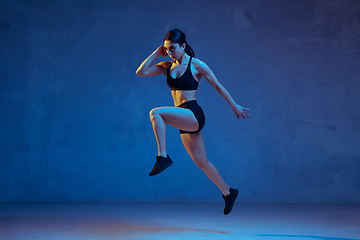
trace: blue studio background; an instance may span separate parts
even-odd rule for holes
[[[205,111],[207,119],[203,134],[209,160],[213,162],[229,185],[240,190],[239,203],[360,203],[360,2],[348,0],[290,0],[160,1],[134,0],[130,1],[90,0],[0,0],[0,202],[96,202],[100,203],[157,202],[222,202],[221,192],[192,161],[183,147],[177,129],[167,127],[168,152],[175,164],[163,173],[151,179],[148,174],[155,162],[157,148],[148,114],[153,107],[174,105],[164,76],[141,78],[134,73],[142,61],[159,46],[168,30],[177,27],[184,31],[197,57],[206,62],[239,104],[251,109],[250,120],[238,120],[225,100],[203,78],[199,86],[198,101]]]

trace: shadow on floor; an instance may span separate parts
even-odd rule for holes
[[[286,237],[303,238],[310,238],[324,240],[360,240],[360,239],[343,238],[333,237],[325,237],[319,236],[301,235],[287,235],[269,234],[259,234],[256,236],[273,237]]]

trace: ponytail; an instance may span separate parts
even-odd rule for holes
[[[180,46],[185,43],[186,44],[185,51],[189,56],[194,57],[195,55],[195,54],[193,50],[190,46],[186,41],[185,35],[181,30],[177,29],[171,29],[166,35],[164,41],[167,40],[169,40],[173,42],[174,43],[178,43]]]
[[[186,43],[185,52],[191,57],[195,57],[195,54],[193,50],[190,46],[190,45]]]

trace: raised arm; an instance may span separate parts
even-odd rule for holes
[[[207,64],[202,61],[198,60],[194,63],[195,67],[204,78],[209,82],[211,86],[215,88],[220,94],[230,105],[238,119],[240,117],[244,119],[249,118],[250,115],[249,115],[247,111],[251,110],[250,109],[242,107],[235,102],[228,91],[227,91],[223,85],[221,85],[212,71],[208,66]]]
[[[151,65],[154,60],[159,56],[165,57],[167,55],[165,50],[164,52],[164,46],[160,46],[147,58],[143,61],[139,67],[136,72],[137,75],[141,77],[152,76],[158,75],[165,72],[168,65],[168,62],[161,62],[155,65]]]

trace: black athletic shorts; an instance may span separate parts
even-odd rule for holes
[[[198,122],[199,126],[198,130],[194,131],[188,131],[180,130],[180,134],[188,133],[189,134],[193,134],[201,131],[205,124],[205,117],[204,113],[202,109],[198,104],[196,100],[191,100],[193,101],[186,102],[178,106],[179,107],[188,109],[192,111],[196,118]]]

